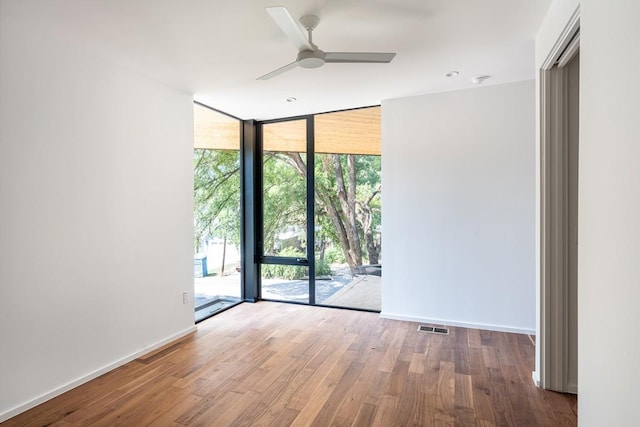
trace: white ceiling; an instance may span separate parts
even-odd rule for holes
[[[471,78],[485,73],[493,77],[483,85],[506,83],[534,78],[534,37],[551,0],[20,0],[26,17],[44,31],[69,39],[82,48],[174,87],[193,93],[196,100],[241,118],[265,119],[379,104],[382,100],[472,87]],[[314,42],[325,51],[365,51],[398,52],[391,64],[328,64],[318,69],[296,69],[267,81],[257,81],[257,77],[295,60],[296,49],[265,12],[266,6],[286,6],[295,18],[305,14],[316,14],[322,19],[314,34]],[[450,70],[458,70],[460,75],[452,79],[443,75]],[[297,97],[297,103],[286,102],[287,97]]]

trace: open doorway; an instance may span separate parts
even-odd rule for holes
[[[552,53],[541,71],[541,254],[541,295],[540,330],[538,340],[540,359],[540,387],[557,391],[578,393],[578,337],[577,307],[578,291],[578,226],[579,146],[579,111],[580,45],[579,22],[577,16],[572,25],[560,40],[556,50]]]

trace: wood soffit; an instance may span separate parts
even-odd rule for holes
[[[378,106],[359,109],[319,114],[314,115],[315,139],[315,153],[326,153],[376,155],[381,155],[381,108]],[[194,104],[194,147],[205,149],[238,150],[240,146],[240,124],[238,120],[198,104]],[[306,146],[306,119],[295,120],[263,124],[263,151],[280,151],[303,152]]]

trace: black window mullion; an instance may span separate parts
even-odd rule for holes
[[[314,116],[312,115],[307,117],[307,209],[307,257],[309,264],[309,305],[315,305],[315,167],[314,144]]]
[[[256,241],[260,238],[256,231],[258,212],[257,201],[255,196],[257,181],[256,165],[259,161],[260,157],[256,155],[257,144],[256,123],[252,120],[247,120],[242,123],[241,140],[241,186],[242,190],[241,199],[241,236],[242,240],[241,249],[241,270],[242,296],[245,301],[254,302],[260,298],[260,288],[258,282],[260,274],[259,266],[257,262]]]
[[[255,226],[256,234],[255,251],[257,264],[263,263],[264,253],[264,246],[263,242],[264,238],[264,234],[263,187],[264,162],[263,155],[263,124],[259,123],[257,127],[256,140],[256,147],[255,154],[256,160],[255,195],[256,217],[255,215],[256,222]],[[261,285],[258,286],[260,289]]]

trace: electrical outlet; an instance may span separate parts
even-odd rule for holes
[[[183,304],[188,304],[190,300],[190,295],[189,291],[183,291],[183,295],[182,293],[183,299]]]

